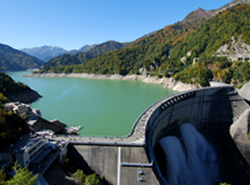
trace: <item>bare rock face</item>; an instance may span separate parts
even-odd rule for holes
[[[246,108],[244,112],[235,119],[233,124],[230,127],[230,134],[233,139],[235,142],[237,147],[249,164],[250,164],[250,159],[249,155],[250,149],[250,143],[248,137],[248,131],[249,125],[248,121],[250,117],[250,107]]]
[[[113,80],[122,80],[123,78],[123,76],[118,74],[113,74],[115,75],[111,75],[110,79]]]
[[[66,132],[65,128],[67,125],[63,123],[58,120],[55,120],[49,121],[45,119],[40,117],[32,126],[33,129],[38,130],[51,130],[56,133],[56,134],[61,133],[61,134]]]
[[[220,12],[232,7],[238,4],[249,3],[250,3],[250,0],[234,0],[229,3],[225,5],[217,10],[216,11],[216,12]]]
[[[138,71],[141,75],[146,76],[147,74],[147,69],[143,67],[142,67],[138,69]]]
[[[245,98],[245,99],[250,101],[250,82],[249,82],[243,86],[238,92],[241,97]]]
[[[216,53],[217,54],[223,55],[224,54],[249,54],[250,52],[250,45],[248,45],[241,40],[241,39],[237,41],[236,41],[235,37],[232,37],[231,42],[232,43],[226,44],[224,45],[219,48]]]

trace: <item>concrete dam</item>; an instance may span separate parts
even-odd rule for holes
[[[98,174],[104,176],[107,181],[111,184],[124,185],[153,185],[162,184],[171,185],[176,184],[180,185],[195,184],[218,184],[222,182],[239,185],[250,184],[250,148],[247,135],[249,127],[248,122],[250,111],[250,107],[246,100],[240,96],[234,88],[230,86],[219,87],[198,89],[175,94],[165,98],[155,103],[142,113],[135,123],[130,134],[122,138],[118,138],[74,137],[69,137],[65,138],[59,136],[54,139],[65,140],[73,145],[89,167]]]
[[[243,98],[241,98],[233,87],[221,87],[217,88],[207,88],[173,95],[156,109],[147,122],[146,141],[145,149],[150,160],[154,164],[153,169],[161,184],[218,184],[218,182],[226,182],[232,184],[249,184],[250,180],[250,169],[247,160],[249,154],[247,148],[249,142],[247,137],[237,143],[233,140],[230,134],[230,127],[234,122],[249,106]],[[163,142],[162,138],[169,136],[180,138],[182,146],[187,138],[181,137],[181,126],[186,123],[191,124],[203,137],[209,145],[214,149],[213,153],[209,152],[204,160],[206,167],[211,163],[218,166],[209,170],[213,172],[217,170],[218,173],[214,175],[210,181],[204,182],[209,172],[207,168],[203,171],[203,179],[197,177],[202,169],[198,167],[193,167],[193,164],[187,164],[189,168],[183,167],[189,162],[200,162],[198,158],[192,160],[192,155],[196,155],[202,153],[206,149],[202,143],[203,147],[195,146],[196,151],[189,152],[188,148],[184,149],[185,159],[181,161],[175,157],[182,157],[179,153],[175,153],[176,156],[170,160],[174,160],[175,164],[182,162],[178,167],[170,166],[171,165],[165,154],[164,147],[159,141]],[[177,177],[184,174],[186,170],[197,170],[193,173],[186,173],[187,176]],[[213,161],[209,158],[214,152],[217,157]],[[246,135],[248,132],[248,124],[242,133]],[[177,169],[176,174],[170,172],[172,168]],[[177,143],[170,149],[174,150],[177,146],[178,142],[174,142]],[[193,138],[196,132],[192,132],[193,135],[188,135]],[[175,180],[171,175],[176,175]],[[195,137],[199,140],[202,139]],[[189,158],[187,155],[191,155]]]

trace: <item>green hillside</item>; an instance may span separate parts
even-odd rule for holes
[[[17,82],[17,83],[10,77],[6,74],[2,72],[0,72],[0,92],[10,100],[13,101],[18,101],[26,103],[30,103],[36,100],[42,96],[38,94],[38,93],[26,85],[22,84],[21,82]]]
[[[29,87],[25,85],[20,82],[16,83],[11,77],[6,74],[2,72],[0,72],[0,93],[1,93],[5,96],[7,97],[8,96],[15,93],[24,91],[29,90],[31,89]]]
[[[10,47],[6,45],[0,44],[0,69],[1,71],[8,70],[23,70],[31,68],[39,68],[43,63],[42,61],[25,53]]]
[[[13,143],[17,140],[19,139],[19,137],[25,133],[29,132],[29,127],[27,123],[23,120],[16,114],[12,112],[5,112],[4,109],[0,108],[0,144],[1,148],[7,147],[8,146]],[[0,106],[1,104],[1,100],[2,96],[0,92]]]
[[[207,21],[194,32],[187,37],[176,45],[171,52],[172,58],[179,58],[186,55],[187,52],[191,51],[192,53],[190,57],[191,61],[194,57],[207,56],[211,56],[223,45],[230,42],[233,36],[237,39],[242,39],[246,44],[250,44],[250,34],[249,29],[250,23],[250,19],[249,15],[250,11],[250,5],[242,4],[235,7],[222,12],[213,18]]]
[[[245,63],[241,62],[229,62],[227,58],[212,57],[220,47],[226,44],[231,45],[233,37],[236,41],[240,40],[249,45],[250,45],[250,34],[249,29],[250,23],[250,19],[249,15],[250,11],[250,5],[245,4],[241,4],[220,13],[213,18],[207,21],[200,27],[195,31],[187,36],[183,41],[177,43],[173,48],[171,54],[171,58],[177,60],[184,56],[186,56],[186,61],[185,69],[174,76],[178,80],[189,83],[196,82],[200,83],[200,79],[205,75],[202,73],[195,72],[194,68],[202,68],[211,74],[202,84],[207,84],[209,79],[213,79],[224,82],[228,83],[232,83],[237,86],[249,81],[250,66],[248,62]],[[194,57],[199,57],[199,64],[195,66],[191,66]],[[163,67],[165,63],[161,67],[163,71],[169,69]],[[185,55],[189,52],[191,54],[190,56]]]
[[[98,56],[111,51],[118,50],[123,48],[128,44],[124,43],[120,43],[115,41],[110,41],[97,45],[93,48],[85,52],[80,52],[74,55],[66,54],[63,55],[50,60],[43,65],[42,68],[42,69],[46,71],[50,69],[51,67],[58,66],[73,65],[80,64],[90,59],[98,57]]]
[[[11,61],[10,61],[3,56],[0,55],[0,70],[24,70],[24,68],[17,64]]]

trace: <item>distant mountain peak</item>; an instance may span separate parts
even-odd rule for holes
[[[60,47],[54,46],[44,45],[40,47],[26,48],[20,50],[28,54],[36,57],[45,62],[49,61],[49,60],[57,57],[64,54],[69,54],[73,55],[79,52],[83,52],[87,51],[97,45],[86,45],[82,47],[78,50],[72,50],[68,51]]]
[[[44,46],[39,47],[27,48],[20,50],[22,51],[29,54],[30,55],[34,56],[45,62],[49,60],[50,59],[65,53],[68,51],[64,49],[59,47],[53,46],[44,45]]]
[[[229,3],[225,5],[218,9],[212,10],[204,10],[204,9],[200,7],[197,9],[188,14],[182,22],[183,24],[190,22],[197,21],[197,19],[200,19],[207,20],[211,18],[216,15],[216,14],[234,6],[240,4],[246,3],[250,3],[250,0],[234,0]]]
[[[200,7],[195,11],[206,11]]]

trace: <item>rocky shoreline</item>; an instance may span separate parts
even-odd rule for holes
[[[137,75],[135,74],[123,76],[118,74],[111,74],[113,75],[107,74],[98,74],[78,73],[32,73],[24,76],[27,77],[61,77],[78,78],[97,79],[101,79],[120,80],[137,80],[141,81],[145,83],[150,83],[163,85],[164,88],[169,88],[175,91],[179,91],[180,92],[189,90],[194,89],[201,88],[201,86],[200,85],[188,84],[178,81],[177,81],[173,78],[168,78],[164,77],[160,78],[155,76],[143,75]]]

